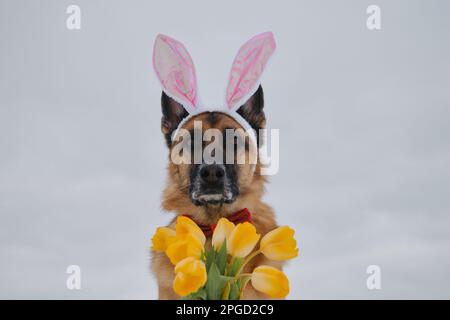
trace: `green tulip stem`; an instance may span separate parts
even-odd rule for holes
[[[225,269],[224,275],[227,276],[228,274],[229,269],[230,269],[233,264],[234,260],[234,257],[231,257],[230,262],[228,263],[226,268]]]
[[[232,284],[238,281],[242,278],[243,278],[243,282],[244,286],[243,285],[244,289],[248,282],[251,277],[251,273],[242,273],[244,274],[239,274],[234,277],[229,279],[226,284],[223,291],[222,296],[222,300],[229,300],[229,296]],[[239,295],[239,299],[243,298],[242,297],[243,292],[243,288],[241,288]]]
[[[242,278],[247,277],[251,277],[252,274],[250,273],[241,273],[243,274],[239,274],[233,278],[232,277],[232,281],[236,281]]]
[[[248,262],[261,253],[261,250],[259,249],[255,251],[248,256],[247,257],[244,261],[240,268],[239,269],[236,274],[239,275],[245,266]]]
[[[243,298],[243,294],[246,287],[251,278],[251,273],[250,276],[244,277],[241,283],[242,283],[242,285],[239,296],[239,300],[242,300]]]
[[[239,295],[239,300],[241,300],[243,295],[244,290],[246,286],[251,278],[252,274],[250,273],[243,273],[237,275],[228,281],[230,282],[226,283],[229,284],[231,287],[231,283],[239,281],[241,279],[243,279],[242,284]]]
[[[229,300],[229,296],[231,287],[231,281],[228,281],[225,286],[222,296],[222,300]]]

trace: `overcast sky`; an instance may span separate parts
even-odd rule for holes
[[[263,79],[269,127],[280,129],[281,148],[279,173],[270,179],[265,200],[275,209],[279,223],[295,227],[301,255],[285,268],[291,283],[290,299],[333,298],[450,298],[450,18],[449,1],[167,1],[52,1],[0,1],[0,298],[157,298],[156,283],[149,270],[149,241],[156,227],[167,223],[173,215],[160,211],[160,199],[164,184],[167,153],[160,130],[160,89],[151,67],[152,43],[157,33],[165,33],[182,41],[188,48],[198,69],[200,93],[204,101],[221,102],[229,67],[239,46],[250,37],[265,30],[274,31],[278,49]],[[370,32],[366,26],[366,7],[374,3],[381,7],[382,30]],[[66,289],[66,267],[73,264],[81,266],[82,288],[76,292]],[[66,7],[75,3],[82,9],[81,30],[71,31],[66,28]],[[382,290],[366,289],[366,267],[378,264],[382,273]]]

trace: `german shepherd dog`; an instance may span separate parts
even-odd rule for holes
[[[198,224],[215,224],[222,217],[226,217],[246,207],[252,214],[252,219],[258,233],[262,236],[277,227],[273,211],[270,206],[261,201],[264,190],[265,178],[261,173],[261,164],[258,158],[257,164],[207,164],[203,162],[198,164],[174,164],[169,155],[169,162],[167,168],[167,183],[163,192],[162,207],[165,211],[173,212],[177,215],[188,215]],[[181,104],[177,102],[163,92],[161,100],[162,108],[162,115],[161,128],[170,153],[175,145],[172,135],[181,122],[188,114]],[[158,252],[152,252],[152,270],[156,276],[159,288],[159,299],[175,299],[179,298],[173,290],[172,285],[174,278],[173,266],[164,253]],[[241,125],[231,117],[221,112],[203,112],[189,119],[181,126],[188,132],[194,132],[194,121],[201,121],[203,131],[213,128],[223,132],[227,129],[242,129]],[[251,126],[256,131],[265,127],[266,121],[263,109],[264,105],[263,91],[260,85],[256,91],[237,111]],[[257,266],[263,264],[281,268],[281,263],[267,260],[263,255],[259,255],[248,264],[243,272],[250,272]],[[243,295],[243,299],[267,299],[265,295],[256,291],[249,282]],[[174,228],[176,217],[168,226]],[[249,153],[248,147],[246,143],[244,153]],[[210,247],[210,236],[205,246]],[[257,140],[258,145],[262,142]]]

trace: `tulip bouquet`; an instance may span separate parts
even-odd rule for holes
[[[298,250],[294,236],[294,230],[287,226],[279,227],[269,232],[261,238],[253,224],[246,222],[235,225],[224,217],[219,220],[212,235],[211,248],[205,248],[206,237],[203,232],[195,222],[186,216],[178,216],[175,230],[167,227],[161,227],[157,229],[152,239],[153,250],[165,253],[175,267],[175,276],[173,284],[174,291],[184,299],[217,300],[230,300],[241,299],[246,285],[251,281],[253,288],[273,298],[284,298],[289,292],[289,281],[283,272],[273,267],[262,265],[257,267],[250,273],[243,273],[245,265],[260,253],[270,260],[281,261],[292,259],[298,255]],[[258,243],[259,241],[259,249],[253,251]]]

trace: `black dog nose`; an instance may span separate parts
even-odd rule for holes
[[[212,165],[206,165],[201,168],[199,173],[202,180],[206,183],[211,184],[215,184],[223,182],[225,172],[223,166],[214,164]]]

